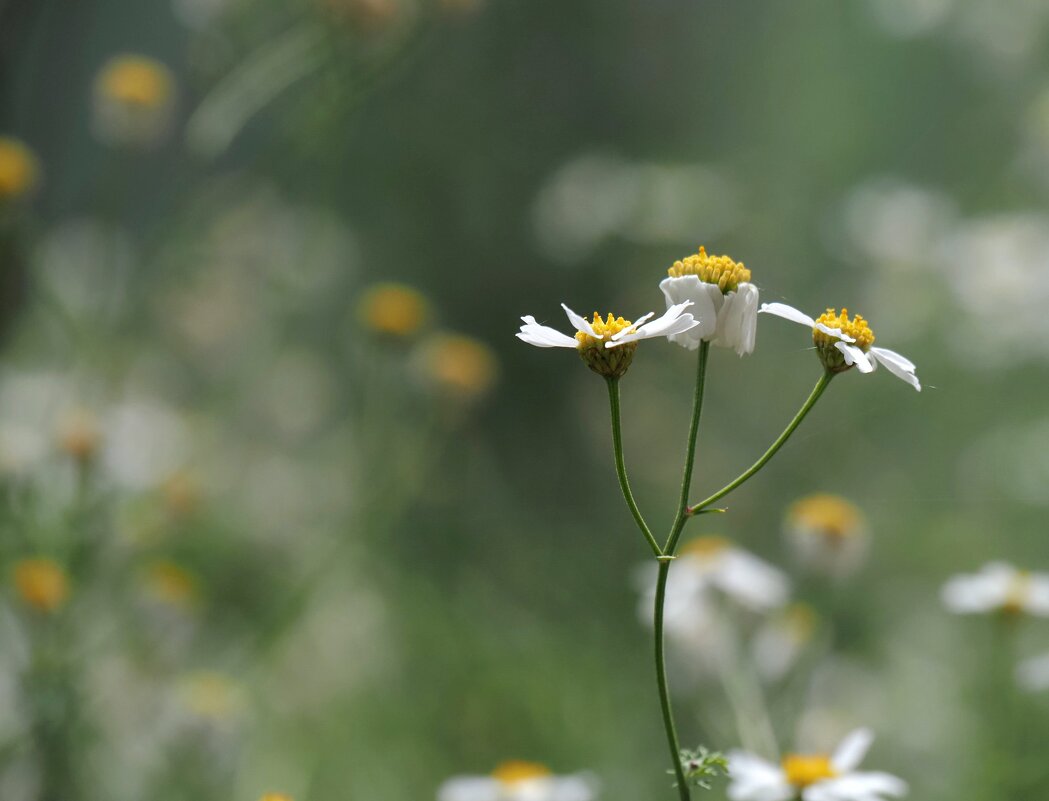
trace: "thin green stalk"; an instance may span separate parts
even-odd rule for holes
[[[692,414],[688,438],[678,510],[663,552],[669,555],[673,555],[682,530],[689,516],[688,501],[694,464],[696,443],[702,408],[705,383],[705,375],[710,343],[704,339],[701,343],[698,355]]]
[[[671,757],[680,801],[690,801],[690,792],[681,761],[680,749],[673,717],[666,672],[664,638],[664,611],[666,588],[671,561],[664,559],[659,564],[654,606],[654,627],[655,631],[654,648],[659,695],[666,736]]]
[[[763,455],[751,467],[730,483],[703,501],[688,508],[687,512],[690,516],[696,514],[731,492],[743,484],[758,472],[786,442],[815,404],[826,389],[835,374],[826,370],[817,383],[806,401],[788,426]]]
[[[619,383],[617,378],[608,378],[607,382],[610,404],[613,445],[616,469],[623,496],[639,529],[648,542],[655,556],[660,558],[663,553],[645,521],[633,497],[627,476],[623,452],[621,428],[621,420],[619,390]]]

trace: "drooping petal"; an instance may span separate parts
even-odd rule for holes
[[[546,348],[555,347],[576,348],[578,344],[574,337],[569,336],[550,327],[538,324],[533,316],[525,316],[521,318],[524,322],[516,336],[523,341],[534,346]]]
[[[440,786],[437,793],[437,801],[499,801],[501,790],[501,783],[497,780],[489,777],[475,776],[463,776],[449,779]]]
[[[844,356],[846,364],[850,365],[854,365],[859,369],[861,373],[869,373],[874,371],[875,367],[875,363],[858,347],[841,341],[835,343],[835,348],[839,350]]]
[[[849,773],[857,768],[862,761],[874,739],[874,733],[869,728],[860,728],[849,733],[841,742],[831,757],[831,766],[840,774]]]
[[[716,285],[707,284],[694,275],[688,275],[676,278],[666,278],[659,285],[664,295],[668,308],[686,301],[692,301],[691,313],[698,324],[685,333],[675,334],[669,337],[672,342],[692,350],[697,349],[701,341],[710,339],[716,335],[718,313],[724,302],[724,297]]]
[[[915,374],[915,365],[903,356],[893,351],[877,347],[872,347],[869,352],[873,357],[894,375],[914,387],[917,391],[921,392],[921,385]]]
[[[757,288],[750,283],[740,283],[736,290],[725,296],[725,302],[718,314],[717,327],[717,335],[713,341],[715,345],[732,348],[741,356],[751,353],[754,347],[756,332],[757,310],[759,295]]]
[[[753,754],[740,751],[731,751],[728,756],[728,771],[730,782],[727,791],[730,801],[787,801],[794,797],[795,791],[787,781],[781,768]]]
[[[693,305],[691,301],[687,300],[672,306],[660,317],[633,329],[619,338],[605,344],[606,349],[630,342],[660,336],[670,337],[684,333],[697,326],[697,322],[691,313],[684,313],[684,309]]]
[[[816,325],[815,320],[811,317],[796,309],[786,304],[774,302],[772,303],[761,303],[760,313],[765,313],[772,314],[799,324],[812,328]]]
[[[766,612],[786,604],[790,588],[788,579],[779,569],[741,548],[730,548],[718,561],[717,567],[710,572],[710,582],[731,599],[745,607],[758,612]]]
[[[593,329],[591,323],[581,316],[572,311],[566,304],[562,303],[561,305],[573,327],[575,327],[577,331],[582,332],[596,339],[600,339]]]

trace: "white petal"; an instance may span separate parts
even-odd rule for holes
[[[750,283],[741,283],[736,290],[726,295],[724,305],[718,313],[717,335],[712,344],[732,348],[741,356],[753,352],[756,331],[757,309],[759,297],[757,288]]]
[[[890,774],[878,772],[854,773],[832,779],[821,781],[809,786],[802,795],[804,801],[879,801],[886,797],[899,797],[905,795],[908,789],[906,782]]]
[[[794,308],[786,304],[776,302],[761,304],[760,313],[768,313],[806,326],[810,328],[814,328],[816,324],[813,318]]]
[[[561,305],[572,325],[579,331],[587,334],[596,339],[600,339],[593,329],[590,322],[573,311],[563,303]]]
[[[895,376],[906,382],[920,392],[922,387],[915,374],[915,365],[898,353],[882,348],[872,347],[869,352]]]
[[[1016,667],[1015,672],[1016,681],[1023,689],[1034,692],[1043,691],[1049,688],[1049,653],[1025,659]]]
[[[523,341],[538,347],[567,347],[576,348],[578,344],[575,339],[550,327],[538,324],[533,316],[522,317],[524,324],[516,336]]]
[[[855,342],[854,338],[844,333],[841,329],[828,326],[824,323],[814,322],[814,328],[831,336],[835,337],[844,342],[849,343]]]
[[[698,324],[687,332],[673,335],[669,337],[671,341],[692,350],[698,349],[700,341],[711,338],[716,334],[718,311],[723,303],[723,296],[717,286],[700,281],[697,276],[690,275],[677,278],[666,278],[659,285],[664,295],[668,307],[688,301],[694,304],[690,311]]]
[[[595,797],[598,789],[596,780],[592,777],[583,773],[571,776],[557,777],[551,780],[546,801],[589,801]]]
[[[862,761],[874,739],[874,733],[869,728],[861,728],[853,731],[844,738],[832,755],[831,762],[834,769],[840,774],[847,773],[854,770]]]
[[[768,611],[786,603],[789,593],[789,582],[784,574],[770,564],[739,548],[733,548],[726,552],[711,576],[711,580],[719,589],[736,602],[755,611]]]
[[[733,751],[728,754],[728,771],[730,782],[727,792],[730,801],[787,801],[794,796],[794,789],[788,784],[781,768],[751,753],[739,751]]]
[[[1049,615],[1049,576],[1042,574],[1033,574],[1027,577],[1025,610],[1031,614],[1044,617]]]
[[[835,347],[844,355],[846,364],[850,365],[854,365],[859,369],[861,373],[871,373],[875,369],[874,364],[860,348],[845,342],[840,341],[835,343]]]
[[[629,342],[660,336],[665,336],[669,337],[687,332],[698,324],[690,313],[683,313],[684,309],[693,305],[691,301],[687,301],[671,306],[662,316],[635,329],[632,333],[627,333],[615,342],[606,343],[606,348]]]
[[[487,777],[479,777],[463,776],[449,779],[440,786],[437,792],[437,801],[499,801],[501,785],[497,780]]]

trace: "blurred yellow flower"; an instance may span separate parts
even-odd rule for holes
[[[114,57],[105,64],[96,76],[94,87],[94,121],[96,134],[107,142],[137,145],[150,145],[161,139],[168,129],[174,102],[175,79],[169,69],[156,60],[141,55],[125,54]]]
[[[292,797],[281,793],[265,793],[258,801],[293,801]]]
[[[97,452],[101,441],[101,436],[95,416],[86,410],[78,410],[66,416],[59,426],[58,441],[60,448],[67,454],[78,462],[85,463],[91,460]]]
[[[847,499],[833,494],[818,493],[798,499],[787,510],[784,527],[787,540],[799,562],[810,569],[840,577],[851,573],[860,566],[867,551],[868,531],[866,521],[860,509]]]
[[[242,704],[240,688],[234,681],[225,675],[216,671],[201,670],[190,674],[182,679],[180,686],[180,696],[185,706],[192,714],[201,719],[219,722],[232,718],[240,711]]]
[[[444,333],[432,336],[420,346],[417,363],[425,379],[434,385],[440,391],[461,401],[470,401],[480,398],[490,391],[498,377],[498,364],[493,351],[483,342],[464,335]]]
[[[551,771],[543,764],[518,760],[509,760],[501,763],[493,770],[491,776],[505,784],[509,784],[551,775]]]
[[[158,601],[174,607],[185,608],[190,606],[198,599],[198,582],[191,573],[172,561],[161,559],[152,562],[145,567],[142,574],[143,587],[148,595]]]
[[[15,587],[20,598],[27,605],[41,612],[54,612],[65,603],[69,592],[69,583],[65,570],[53,560],[43,557],[21,559],[15,563],[13,574]]]
[[[361,324],[376,333],[401,337],[411,336],[419,331],[427,321],[430,315],[429,303],[419,291],[407,285],[396,283],[383,283],[372,286],[362,295],[358,304],[358,313]]]
[[[39,175],[39,164],[33,152],[23,143],[16,139],[0,136],[0,202],[24,196],[36,186]]]

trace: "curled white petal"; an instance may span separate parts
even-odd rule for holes
[[[850,365],[854,365],[859,369],[861,373],[868,373],[873,372],[875,368],[875,364],[860,348],[845,342],[840,341],[835,344],[835,348],[839,350],[844,356],[846,364]]]
[[[569,336],[550,327],[538,324],[534,317],[529,315],[521,318],[524,322],[516,336],[523,341],[534,346],[546,348],[555,347],[576,348],[578,344],[574,337]]]
[[[561,305],[571,323],[576,330],[584,333],[596,339],[600,339],[593,329],[590,322],[570,309],[566,304],[562,303]]]
[[[659,336],[671,336],[685,333],[697,325],[695,318],[689,313],[684,313],[684,309],[694,304],[687,300],[670,307],[662,316],[643,325],[637,326],[617,340],[606,342],[604,347],[611,348],[626,343]]]
[[[870,353],[875,359],[894,375],[914,387],[917,391],[921,391],[921,385],[915,374],[915,365],[903,356],[893,351],[877,347],[871,347]]]
[[[842,741],[832,755],[831,764],[838,773],[847,773],[856,769],[862,761],[874,740],[874,733],[869,728],[860,728],[849,733]]]
[[[691,312],[698,324],[686,332],[674,334],[667,337],[674,343],[692,350],[697,349],[701,341],[713,338],[716,334],[718,313],[724,302],[724,296],[716,285],[706,284],[693,274],[679,277],[664,279],[659,286],[664,295],[668,308],[686,301],[693,302]]]
[[[761,303],[760,313],[768,313],[811,328],[816,327],[815,319],[795,308],[783,303],[773,302],[773,303]]]
[[[713,341],[715,345],[732,348],[741,356],[751,353],[755,347],[757,312],[759,296],[758,289],[754,285],[745,282],[739,284],[736,290],[725,296],[724,304],[717,317],[717,335]]]

